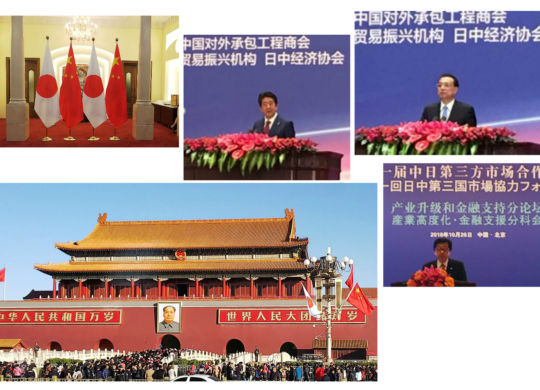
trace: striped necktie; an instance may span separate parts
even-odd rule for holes
[[[267,134],[270,132],[270,122],[271,124],[270,120],[267,120],[265,123],[265,125],[263,129],[263,131],[266,135]]]
[[[448,121],[448,106],[446,105],[444,105],[442,109],[442,121]]]

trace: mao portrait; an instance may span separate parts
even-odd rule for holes
[[[180,333],[180,304],[178,303],[160,302],[162,303],[158,303],[157,310],[157,322],[156,333]]]

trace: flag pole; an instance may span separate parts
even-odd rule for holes
[[[53,140],[52,138],[48,136],[48,127],[46,126],[45,125],[46,131],[45,137],[41,138],[41,141],[44,142],[49,142]],[[49,37],[47,34],[46,39],[48,41],[49,41]]]
[[[41,141],[44,142],[49,142],[53,140],[53,138],[49,137],[48,134],[48,129],[46,126],[46,132],[45,137],[41,138]]]
[[[92,127],[92,136],[87,139],[90,141],[97,141],[101,138],[95,136],[95,129],[96,128]]]
[[[120,141],[120,139],[116,134],[116,127],[113,126],[115,125],[111,123],[113,127],[113,136],[110,137],[109,140],[114,141]],[[118,38],[116,38],[115,41],[116,41],[116,45],[118,45]],[[109,81],[110,83],[110,80]]]
[[[345,302],[347,302],[347,301],[352,293],[354,289],[354,284],[352,289],[351,287],[349,293],[344,301],[343,299],[341,303],[341,304],[338,309],[338,310],[342,310],[341,309]]]
[[[72,136],[71,132],[71,128],[69,128],[69,136],[64,138],[65,141],[75,141],[76,139]],[[71,46],[73,38],[71,36],[70,39],[70,46]]]
[[[73,141],[77,140],[71,135],[71,128],[69,128],[69,133],[68,137],[65,137],[64,140],[67,141]]]
[[[92,125],[92,136],[87,139],[90,141],[97,141],[101,138],[96,137],[95,134],[95,129]],[[95,42],[94,44],[95,39],[93,36],[92,40],[93,46],[95,46]]]
[[[120,139],[116,134],[116,129],[113,124],[113,136],[110,137],[109,140],[114,141],[120,141]]]

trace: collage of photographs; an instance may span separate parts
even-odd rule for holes
[[[533,384],[539,340],[534,302],[540,298],[540,121],[540,9],[526,4],[493,4],[487,10],[462,2],[440,9],[425,2],[335,5],[278,0],[272,6],[242,1],[202,0],[196,3],[115,4],[107,16],[107,3],[100,0],[86,7],[30,1],[0,11],[0,216],[0,385],[53,388],[59,382],[112,386],[140,382],[158,389],[165,382],[223,382],[223,387],[250,382],[332,382],[333,388],[366,381],[384,390],[402,386],[453,388],[459,385],[511,386]]]

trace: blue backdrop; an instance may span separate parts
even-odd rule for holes
[[[439,75],[443,73],[452,73],[460,80],[460,87],[456,98],[474,106],[479,125],[503,122],[511,129],[517,132],[517,140],[540,142],[540,95],[537,75],[540,68],[540,12],[506,12],[506,24],[482,23],[459,25],[440,25],[427,23],[420,26],[369,26],[364,22],[356,22],[356,31],[386,28],[406,29],[419,28],[442,28],[444,32],[444,43],[355,44],[355,112],[355,127],[389,124],[419,120],[424,106],[437,101],[436,86]],[[511,41],[500,43],[469,40],[465,43],[454,43],[454,29],[464,27],[471,29],[477,27],[485,33],[487,28],[495,29],[500,33],[504,28],[527,27],[530,33],[528,42]],[[449,13],[445,13],[445,18],[450,18]]]
[[[384,164],[384,285],[389,286],[392,282],[405,281],[426,263],[436,259],[433,250],[433,243],[438,234],[447,233],[453,242],[452,259],[464,261],[469,281],[477,282],[479,286],[540,286],[540,164]],[[451,176],[444,175],[443,171],[452,171]],[[424,190],[420,190],[422,182],[427,186]],[[429,188],[436,189],[439,184],[439,190],[430,191]],[[401,177],[395,176],[399,171]],[[414,172],[419,173],[415,179]]]

